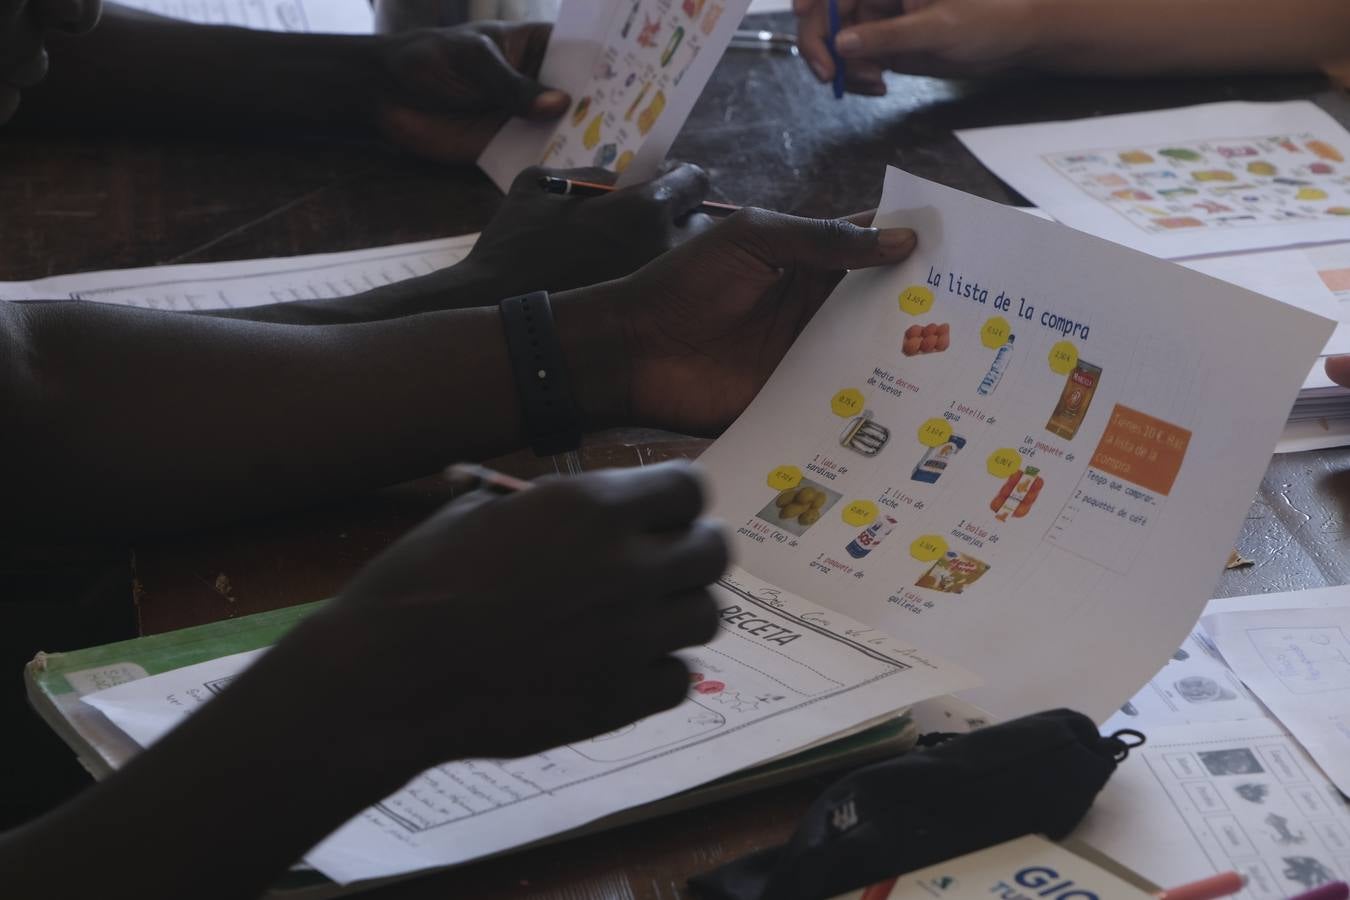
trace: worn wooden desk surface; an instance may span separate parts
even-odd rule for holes
[[[434,168],[367,145],[303,142],[258,144],[169,134],[136,137],[11,137],[0,144],[0,279],[19,279],[80,270],[343,250],[479,230],[496,207],[498,192],[476,171]],[[896,77],[887,98],[833,100],[794,58],[734,50],[723,61],[672,152],[706,167],[722,199],[811,215],[845,214],[875,204],[887,163],[1000,202],[1022,202],[960,147],[952,133],[955,128],[1087,116],[1219,100],[1311,98],[1349,125],[1350,102],[1317,77],[1134,81],[994,79],[976,84]],[[141,630],[153,632],[327,596],[370,555],[445,497],[433,479],[292,516],[133,548]],[[469,896],[664,897],[684,894],[687,875],[783,837],[820,784],[806,783],[624,830],[468,867],[387,891],[395,897]],[[1221,576],[1215,593],[1234,595],[1350,582],[1350,563],[1343,551],[1346,504],[1350,502],[1350,450],[1281,456],[1273,460],[1237,545],[1256,565]],[[660,433],[628,432],[603,436],[580,455],[582,465],[624,465],[698,453],[702,442]],[[525,473],[542,464],[519,456],[503,465]]]

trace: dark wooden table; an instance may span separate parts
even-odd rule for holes
[[[345,250],[480,230],[499,201],[495,188],[476,171],[435,168],[369,145],[308,141],[259,143],[165,134],[150,136],[57,137],[20,135],[0,138],[0,279],[22,279],[82,270]],[[886,164],[1002,202],[1024,202],[971,157],[952,135],[956,128],[1089,116],[1221,100],[1310,98],[1350,125],[1350,101],[1317,76],[1129,81],[1000,78],[968,83],[894,77],[887,98],[834,100],[794,58],[755,51],[731,51],[721,63],[672,152],[708,168],[721,199],[811,215],[841,215],[876,204]],[[328,596],[369,556],[447,496],[442,485],[426,480],[244,527],[124,548],[87,548],[67,562],[35,569],[63,575],[59,590],[87,616],[91,597],[115,594],[146,634]],[[686,876],[782,838],[821,784],[816,780],[615,832],[489,861],[391,889],[390,897],[470,896],[683,897]],[[1350,451],[1333,450],[1275,457],[1236,544],[1255,565],[1216,576],[1216,596],[1350,583],[1344,533],[1350,491]],[[593,438],[578,460],[587,467],[696,455],[703,443],[658,432],[623,432]],[[566,464],[519,456],[501,465],[525,473]],[[128,628],[127,618],[113,614],[104,631]],[[17,572],[29,564],[14,557],[0,562]],[[774,27],[791,29],[790,19],[774,17]]]

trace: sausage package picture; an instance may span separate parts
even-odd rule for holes
[[[877,223],[916,229],[918,249],[899,267],[851,272],[814,317],[748,410],[701,458],[714,484],[715,513],[729,525],[739,566],[769,583],[950,660],[982,677],[984,685],[961,696],[1001,718],[1067,705],[1103,720],[1153,674],[1188,634],[1212,591],[1300,386],[1333,327],[1331,321],[1170,263],[892,169],[887,175]]]

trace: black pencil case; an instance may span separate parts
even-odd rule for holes
[[[926,736],[918,750],[857,770],[833,784],[813,803],[788,844],[755,852],[689,881],[699,895],[716,900],[821,900],[1034,832],[1060,839],[1077,825],[1130,747],[1142,744],[1143,735],[1125,730],[1104,738],[1090,719],[1068,709],[1043,712],[959,736]]]

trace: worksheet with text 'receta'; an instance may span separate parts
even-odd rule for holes
[[[712,590],[720,610],[720,629],[710,643],[680,652],[692,675],[687,697],[680,705],[613,731],[522,758],[454,760],[419,773],[401,789],[361,812],[310,851],[305,861],[333,880],[345,883],[455,864],[565,833],[596,820],[884,722],[916,702],[973,686],[979,679],[883,633],[795,597],[734,568]],[[147,747],[221,692],[262,653],[254,650],[132,681],[83,697],[141,746]],[[369,726],[354,719],[352,729]]]
[[[986,685],[963,696],[1002,718],[1067,704],[1103,720],[1151,676],[1183,640],[1209,598],[1299,387],[1332,328],[1330,321],[1143,254],[890,169],[877,222],[915,228],[919,247],[902,266],[851,272],[815,316],[755,401],[702,458],[715,486],[715,512],[729,524],[739,564],[759,578],[950,659],[980,675]]]

